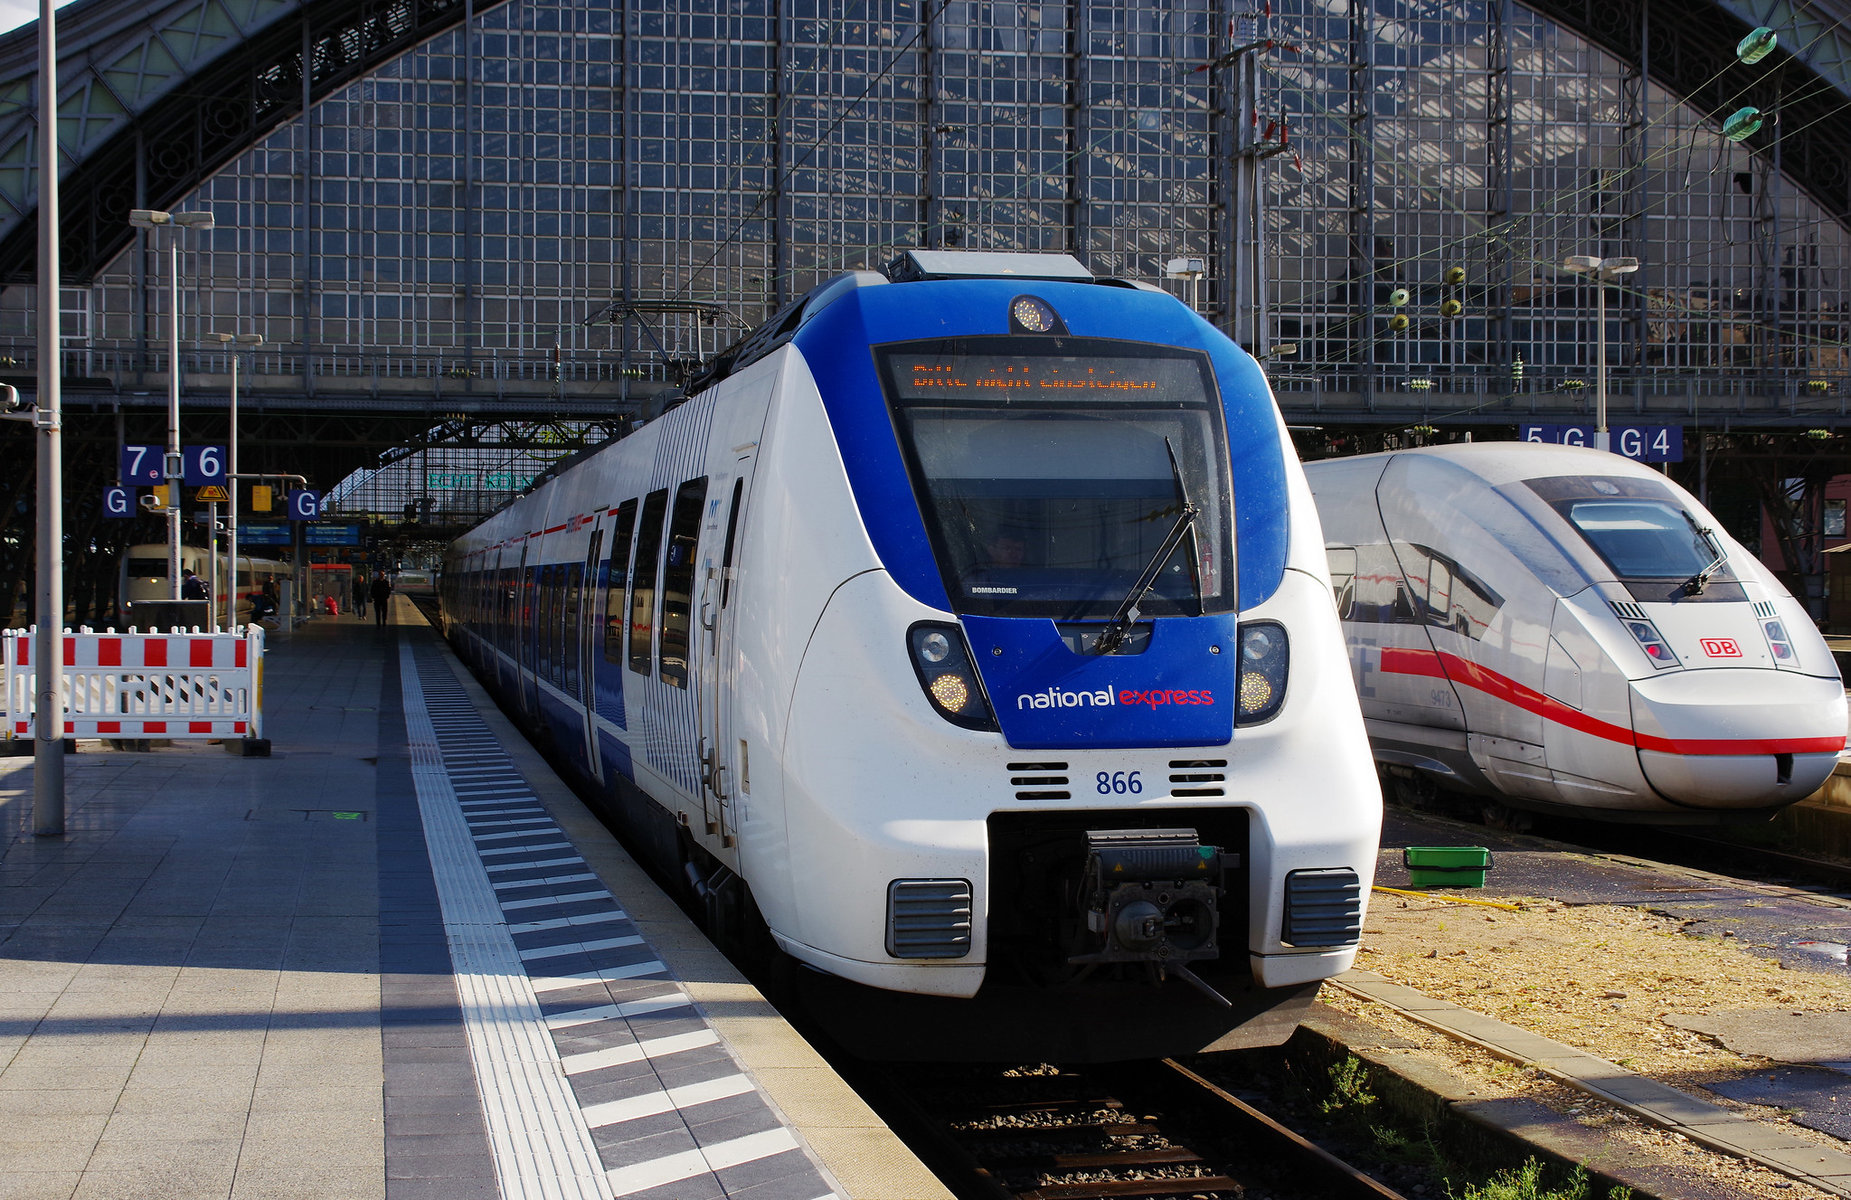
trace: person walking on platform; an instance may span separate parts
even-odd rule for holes
[[[205,584],[196,573],[189,568],[183,568],[182,577],[181,598],[188,600],[207,600],[208,596]]]
[[[369,581],[363,573],[356,576],[354,588],[354,599],[353,610],[356,617],[363,620],[366,615],[366,611],[369,588]]]
[[[392,585],[383,572],[374,576],[370,589],[370,598],[374,607],[376,624],[382,627],[386,624],[387,602],[393,590]]]

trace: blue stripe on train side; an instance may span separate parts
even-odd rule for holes
[[[1283,578],[1288,536],[1285,466],[1275,410],[1262,373],[1253,359],[1171,296],[1120,287],[1027,280],[989,279],[897,284],[862,288],[829,305],[794,338],[818,384],[862,516],[878,556],[902,588],[923,603],[945,610],[950,606],[910,484],[869,346],[928,338],[1009,334],[1006,306],[1017,295],[1034,294],[1054,305],[1073,335],[1158,343],[1205,350],[1214,366],[1226,413],[1234,494],[1240,608],[1251,608],[1271,596]]]

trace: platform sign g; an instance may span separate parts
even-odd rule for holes
[[[103,492],[103,515],[108,518],[129,518],[136,515],[134,489],[123,487],[106,487]]]
[[[292,521],[312,521],[320,519],[321,492],[303,489],[289,492],[287,498],[288,518]]]

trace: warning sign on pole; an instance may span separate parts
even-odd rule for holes
[[[195,503],[227,503],[229,498],[225,488],[214,485],[201,487],[195,491]]]

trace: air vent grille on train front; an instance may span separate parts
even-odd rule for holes
[[[1648,619],[1642,607],[1636,603],[1626,602],[1610,602],[1611,609],[1622,619],[1637,620],[1644,620]]]
[[[1071,798],[1067,773],[1068,764],[1064,762],[1017,762],[1007,764],[1011,786],[1017,788],[1015,798],[1019,800],[1063,800]]]
[[[1753,608],[1758,619],[1773,619],[1777,616],[1774,604],[1769,601],[1755,601]]]
[[[1178,797],[1220,796],[1224,794],[1226,760],[1174,760],[1169,763],[1171,794]]]
[[[971,883],[960,879],[903,879],[890,882],[886,945],[889,956],[902,959],[961,958],[970,954],[973,905]]]
[[[1287,944],[1299,947],[1333,947],[1354,944],[1361,938],[1362,891],[1358,874],[1345,868],[1294,870],[1286,876],[1284,919],[1280,939]]]

